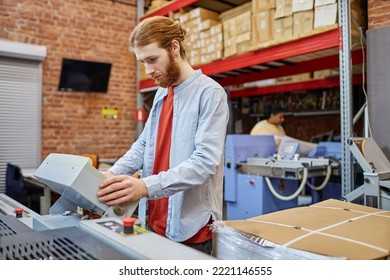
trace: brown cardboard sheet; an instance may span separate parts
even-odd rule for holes
[[[390,257],[390,211],[388,211],[341,201],[331,199],[305,207],[299,207],[272,213],[256,217],[246,220],[235,220],[225,221],[227,226],[240,231],[251,234],[284,246],[323,255],[351,259],[384,259]]]

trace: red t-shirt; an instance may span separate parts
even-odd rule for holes
[[[171,142],[173,110],[173,87],[168,87],[168,94],[164,101],[160,115],[155,156],[153,170],[153,174],[157,174],[162,171],[165,171],[169,169],[169,163]],[[149,212],[148,217],[148,224],[155,232],[163,236],[165,236],[168,209],[168,197],[155,200],[149,200],[148,205]],[[197,234],[183,242],[186,243],[201,243],[208,240],[213,236],[208,224],[201,229]]]

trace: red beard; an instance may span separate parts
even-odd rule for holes
[[[171,53],[169,52],[168,54],[169,58],[169,62],[165,70],[165,72],[156,75],[152,75],[152,78],[155,79],[156,83],[160,86],[166,88],[169,86],[173,85],[179,80],[180,76],[181,73],[180,68],[176,62],[175,62],[173,57]]]

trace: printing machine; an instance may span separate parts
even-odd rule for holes
[[[320,191],[326,188],[331,176],[338,173],[338,162],[327,157],[327,144],[321,143],[309,153],[310,157],[303,157],[299,155],[300,146],[299,142],[290,140],[282,141],[277,152],[273,135],[249,135],[239,134],[237,135],[227,135],[225,149],[225,186],[224,199],[226,203],[226,216],[227,220],[246,219],[268,213],[298,206],[298,197],[308,185],[313,191]],[[321,177],[322,181],[318,182]]]
[[[131,216],[139,203],[131,203],[117,207],[110,207],[99,201],[96,195],[99,183],[105,178],[103,174],[93,167],[89,158],[81,156],[61,154],[50,154],[42,163],[33,176],[38,180],[45,184],[53,191],[62,195],[51,207],[48,215],[41,215],[35,212],[4,194],[0,194],[0,259],[12,260],[49,259],[79,259],[83,260],[98,259],[213,259],[213,257],[182,244],[175,242],[145,229],[136,218]],[[81,208],[98,214],[101,218],[94,219],[82,214]]]

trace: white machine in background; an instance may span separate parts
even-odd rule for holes
[[[350,146],[350,150],[357,162],[361,167],[363,171],[364,181],[363,185],[362,185],[345,195],[345,199],[350,202],[361,202],[365,205],[386,210],[390,210],[390,162],[377,144],[373,138],[351,138],[348,143]]]
[[[130,203],[118,208],[110,207],[99,201],[97,197],[98,185],[105,178],[103,174],[93,167],[89,158],[80,156],[60,154],[50,154],[42,163],[33,176],[48,186],[51,190],[60,194],[61,196],[50,209],[48,215],[40,215],[4,194],[0,194],[0,226],[0,243],[0,259],[15,259],[19,260],[42,259],[213,259],[213,257],[179,243],[175,242],[145,229],[131,216],[139,203]],[[80,213],[80,208],[99,214],[101,218],[93,219]]]

